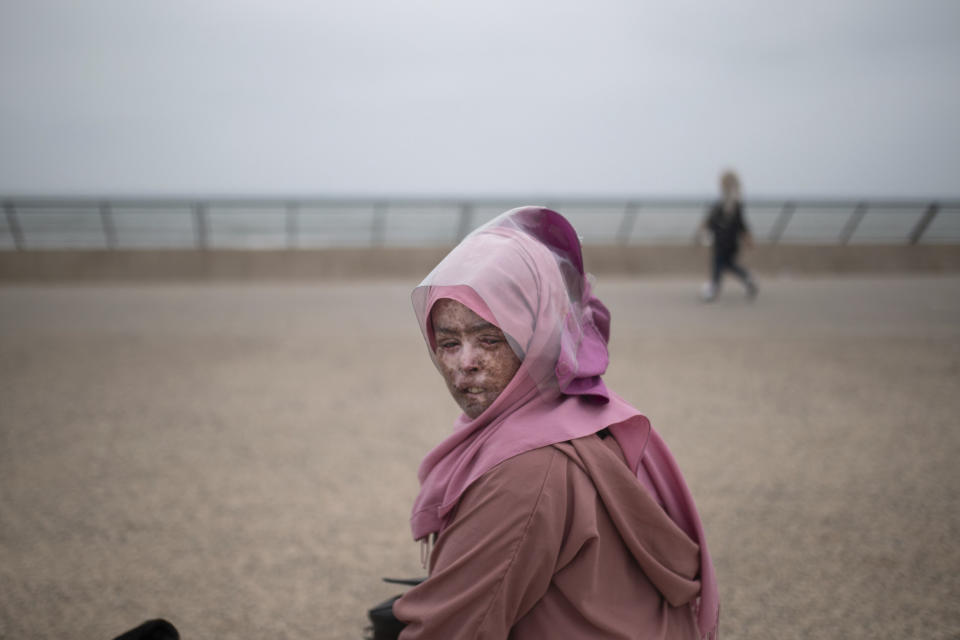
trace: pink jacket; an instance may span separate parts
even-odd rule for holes
[[[465,491],[450,523],[440,535],[430,560],[430,577],[394,604],[394,614],[408,624],[400,640],[507,639],[521,640],[634,639],[644,629],[644,638],[697,639],[698,629],[692,606],[700,590],[700,558],[698,545],[680,530],[630,471],[615,440],[594,435],[529,451],[499,463]]]

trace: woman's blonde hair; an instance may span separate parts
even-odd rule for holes
[[[728,169],[723,172],[720,177],[720,184],[721,190],[725,199],[740,199],[740,181],[738,175],[732,170]]]

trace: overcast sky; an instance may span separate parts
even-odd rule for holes
[[[960,1],[854,0],[695,2],[482,0],[273,1],[229,0],[0,0],[0,194],[557,195],[701,195],[713,193],[718,172],[728,165],[741,171],[747,196],[960,196]]]

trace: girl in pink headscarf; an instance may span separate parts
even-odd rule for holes
[[[544,208],[526,207],[507,212],[470,234],[414,289],[413,304],[431,355],[462,411],[452,434],[427,455],[419,469],[421,488],[410,518],[414,537],[428,549],[429,577],[393,604],[396,617],[407,624],[400,639],[485,639],[708,638],[716,635],[719,606],[716,582],[702,527],[692,498],[669,450],[644,416],[605,386],[601,378],[608,364],[609,311],[591,292],[575,230],[561,215]]]

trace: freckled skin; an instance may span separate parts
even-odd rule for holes
[[[512,379],[521,363],[499,328],[487,322],[461,303],[448,299],[441,299],[432,307],[431,318],[436,344],[435,352],[441,373],[451,394],[464,413],[471,418],[476,418],[488,408]]]

